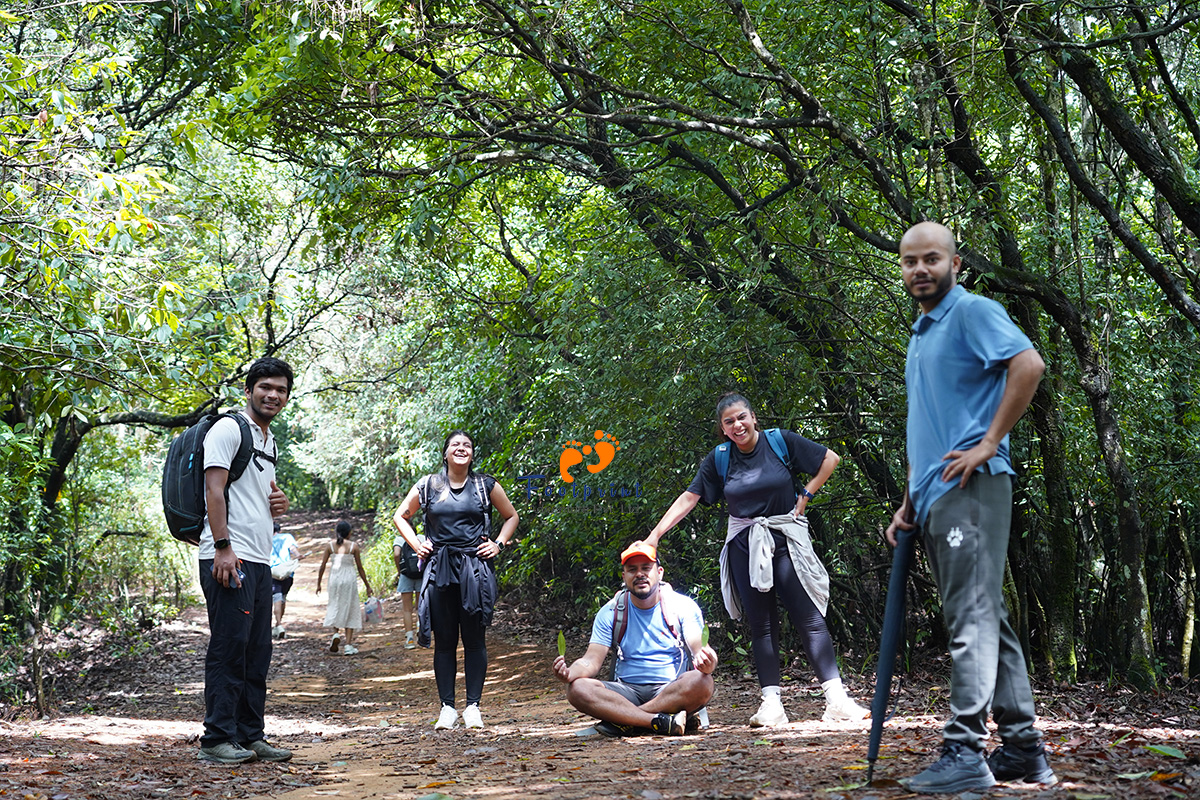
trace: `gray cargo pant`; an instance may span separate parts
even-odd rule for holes
[[[1003,742],[1026,746],[1038,741],[1042,734],[1034,728],[1035,708],[1020,643],[1011,625],[1002,592],[1011,520],[1012,479],[1006,474],[993,475],[976,472],[962,489],[956,487],[934,503],[922,528],[924,543],[941,596],[952,664],[950,718],[944,728],[944,740],[961,742],[977,751],[982,749],[988,736],[987,721],[989,706]]]

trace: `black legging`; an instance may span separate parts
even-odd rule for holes
[[[467,615],[463,613],[459,584],[450,584],[444,589],[428,586],[430,623],[434,647],[434,672],[441,704],[455,707],[455,681],[457,669],[456,653],[461,629],[464,652],[464,666],[467,705],[480,703],[487,668],[486,631],[478,615]]]
[[[821,683],[839,677],[833,644],[824,619],[802,585],[789,556],[786,538],[779,532],[771,531],[775,544],[773,563],[773,590],[761,592],[750,585],[748,540],[749,529],[738,534],[728,545],[727,561],[742,604],[745,619],[751,631],[752,649],[760,686],[780,685],[780,623],[776,597],[780,599],[787,610],[792,623],[800,633],[805,653]]]

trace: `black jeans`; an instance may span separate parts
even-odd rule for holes
[[[240,567],[246,577],[239,588],[225,588],[211,576],[213,560],[200,560],[199,575],[206,601],[210,628],[210,638],[205,661],[205,721],[201,745],[207,747],[226,742],[244,744],[263,739],[267,675],[272,653],[270,630],[272,622],[272,582],[269,565],[243,562]]]
[[[442,590],[429,585],[430,622],[434,648],[434,667],[437,690],[442,704],[455,707],[455,680],[457,669],[457,650],[460,630],[464,649],[464,667],[467,705],[479,704],[486,675],[487,655],[484,627],[479,614],[469,615],[463,611],[459,584],[451,584]]]
[[[775,546],[773,562],[773,589],[762,593],[750,586],[748,541],[749,531],[744,531],[728,543],[728,564],[742,604],[745,619],[750,629],[753,655],[761,686],[779,685],[781,672],[779,663],[780,623],[776,597],[784,605],[794,626],[801,635],[804,651],[820,683],[839,677],[833,644],[824,619],[804,588],[792,564],[786,539],[782,534],[773,531]]]

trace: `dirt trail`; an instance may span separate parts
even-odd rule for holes
[[[713,727],[699,735],[675,738],[649,736],[619,740],[577,736],[589,722],[568,706],[550,668],[556,632],[538,628],[510,609],[501,609],[488,637],[490,662],[482,707],[486,729],[433,731],[438,708],[430,649],[404,650],[397,602],[388,604],[385,622],[362,631],[358,656],[332,655],[322,623],[326,598],[313,593],[324,536],[337,520],[316,516],[296,531],[305,555],[285,615],[288,636],[275,647],[267,708],[267,737],[297,754],[289,764],[255,764],[232,768],[195,761],[202,716],[202,664],[207,632],[202,608],[192,611],[160,633],[155,650],[90,672],[84,684],[59,691],[63,717],[0,727],[0,799],[65,800],[77,798],[264,797],[304,800],[327,798],[640,798],[867,798],[908,796],[888,778],[910,775],[927,765],[939,742],[945,693],[931,684],[905,690],[897,718],[888,724],[877,775],[886,780],[872,789],[852,789],[865,778],[866,733],[859,726],[820,724],[819,689],[804,670],[785,689],[785,705],[795,722],[783,730],[753,731],[744,724],[758,703],[755,685],[733,670],[718,668],[718,693],[710,707]],[[1192,797],[1200,784],[1200,720],[1194,692],[1148,699],[1122,692],[1101,693],[1096,688],[1038,699],[1061,784],[1050,791],[999,785],[987,797]],[[866,703],[866,682],[851,680],[850,687]],[[586,648],[583,640],[571,642],[568,657]]]

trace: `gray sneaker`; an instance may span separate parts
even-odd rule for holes
[[[217,763],[230,764],[237,764],[256,761],[259,757],[255,751],[243,748],[231,742],[223,742],[218,744],[200,748],[197,756],[199,760]]]
[[[942,754],[938,761],[921,773],[901,782],[911,791],[922,793],[956,793],[970,790],[985,789],[995,785],[996,781],[982,754],[957,741],[944,741],[942,749]]]
[[[247,749],[251,750],[257,757],[260,761],[277,762],[282,762],[290,760],[293,755],[291,751],[285,749],[272,746],[264,740],[257,740],[246,745]]]

